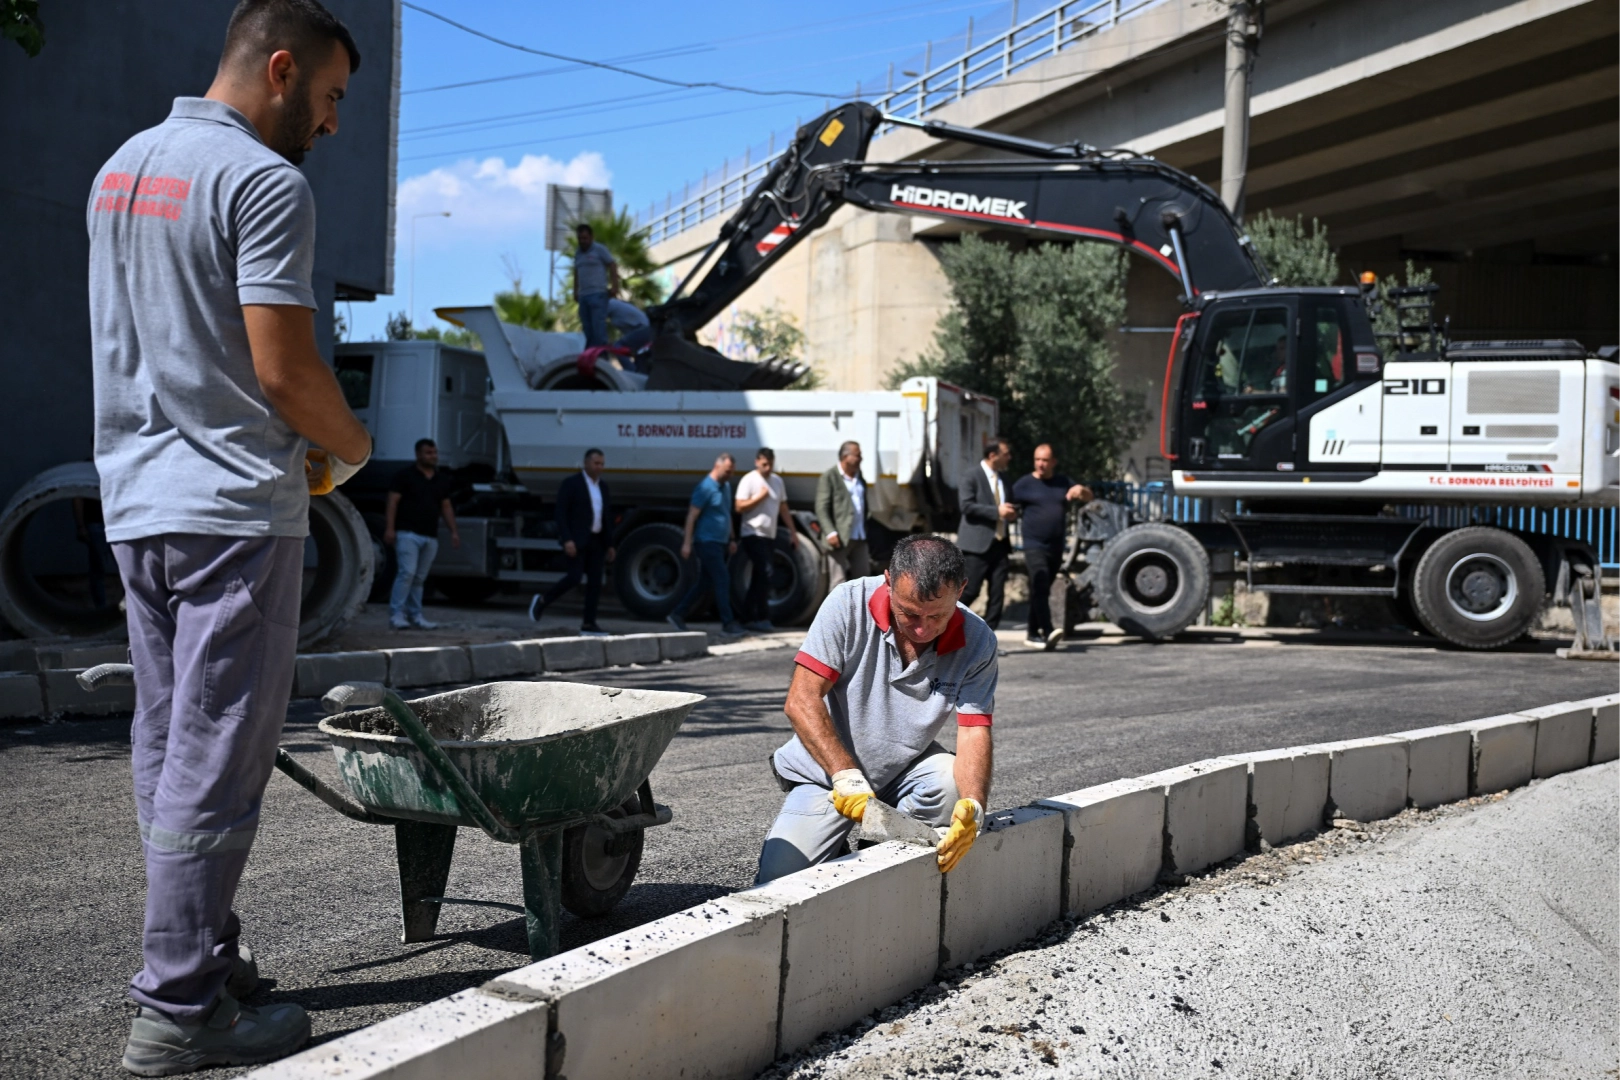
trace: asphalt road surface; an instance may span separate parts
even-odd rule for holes
[[[1206,757],[1458,721],[1615,690],[1614,665],[1558,661],[1542,648],[1476,655],[1409,645],[1348,644],[1310,636],[1280,641],[1232,636],[1199,644],[1074,643],[1055,655],[1013,650],[1003,659],[996,713],[996,806],[1007,806]],[[138,967],[144,881],[129,789],[128,718],[0,728],[0,1072],[4,1077],[123,1076],[118,1063],[130,1016],[123,985]],[[238,895],[238,911],[267,981],[253,1001],[293,1000],[311,1010],[317,1039],[327,1039],[492,978],[528,961],[521,919],[491,909],[448,908],[433,943],[399,944],[392,831],[343,819],[278,773],[268,789],[261,830]],[[561,941],[567,949],[749,884],[760,841],[781,799],[765,762],[789,731],[780,707],[794,652],[780,648],[648,668],[586,673],[587,681],[696,691],[706,695],[652,776],[655,794],[675,810],[675,823],[651,832],[637,885],[611,917],[591,922],[566,919]],[[449,891],[454,896],[516,901],[520,891],[517,852],[462,829]],[[313,702],[296,702],[282,742],[291,753],[335,781]]]

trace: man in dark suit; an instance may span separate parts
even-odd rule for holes
[[[559,486],[556,508],[557,533],[569,565],[565,575],[544,594],[535,594],[529,609],[530,620],[538,622],[546,609],[579,583],[583,574],[585,583],[584,610],[580,633],[591,635],[605,634],[596,622],[605,564],[614,559],[608,511],[610,500],[608,485],[600,479],[606,467],[602,450],[592,448],[585,452],[581,471],[565,478]]]
[[[968,470],[958,483],[958,495],[961,512],[957,543],[965,555],[967,579],[961,602],[969,606],[976,600],[981,586],[988,577],[989,589],[984,620],[992,629],[997,628],[1002,614],[1010,550],[1008,535],[1009,524],[1017,515],[1017,509],[1009,500],[1010,487],[1004,473],[1011,459],[1010,442],[999,436],[987,443],[980,466]]]

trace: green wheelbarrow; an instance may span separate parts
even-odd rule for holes
[[[431,940],[443,904],[462,904],[500,908],[524,914],[531,958],[542,959],[557,952],[560,908],[582,917],[604,916],[626,894],[639,867],[645,829],[670,822],[671,810],[654,802],[648,775],[701,695],[556,682],[500,682],[407,701],[378,683],[353,683],[336,686],[321,700],[328,715],[318,726],[330,741],[352,802],[278,748],[276,767],[340,813],[359,822],[394,826],[404,943]],[[522,905],[444,896],[459,827],[480,827],[490,838],[519,846],[523,889]],[[131,665],[101,665],[78,676],[85,688],[134,681]]]

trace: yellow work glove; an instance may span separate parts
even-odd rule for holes
[[[371,453],[369,447],[365,458],[360,463],[350,464],[322,449],[310,448],[306,450],[305,471],[309,494],[313,496],[326,495],[358,473],[370,459]]]
[[[857,822],[862,820],[867,802],[875,793],[862,772],[856,768],[833,773],[833,789],[829,797],[838,813]]]
[[[953,869],[972,846],[983,824],[984,813],[981,805],[973,798],[958,799],[953,810],[951,822],[947,832],[936,847],[937,860],[941,873],[947,873]]]

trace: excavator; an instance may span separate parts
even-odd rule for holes
[[[851,101],[806,124],[665,303],[653,309],[647,390],[779,389],[798,376],[794,366],[733,361],[697,343],[697,333],[841,206],[956,220],[1038,241],[1090,240],[1119,245],[1176,277],[1185,309],[1172,335],[1162,393],[1159,442],[1176,494],[1213,498],[1213,520],[1148,519],[1119,503],[1096,500],[1080,515],[1068,566],[1100,612],[1129,632],[1157,641],[1184,631],[1207,608],[1214,556],[1233,563],[1257,592],[1385,596],[1414,624],[1457,647],[1495,649],[1526,635],[1548,600],[1574,608],[1577,648],[1611,648],[1599,615],[1599,559],[1588,542],[1488,524],[1470,506],[1482,502],[1540,508],[1615,506],[1620,488],[1620,372],[1612,347],[1597,356],[1570,340],[1451,342],[1432,320],[1429,290],[1411,288],[1383,298],[1371,287],[1278,288],[1242,227],[1208,185],[1150,156],[1075,143],[1053,144],[948,123],[886,115],[868,103]],[[995,160],[869,162],[867,148],[882,125],[913,127],[929,135],[1017,155]],[[1397,307],[1399,331],[1380,339],[1373,320],[1385,302]]]

